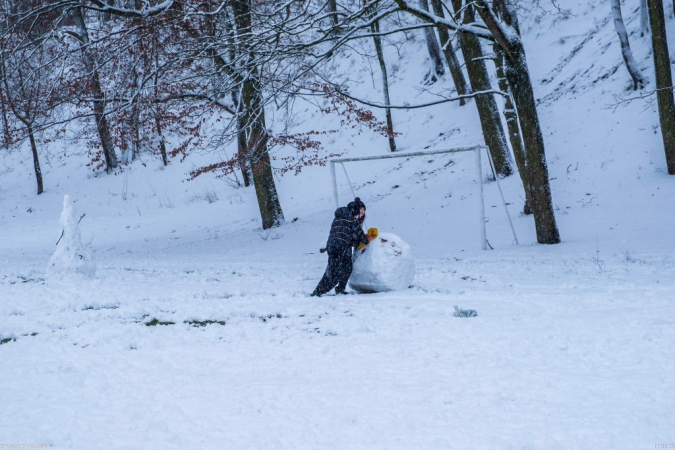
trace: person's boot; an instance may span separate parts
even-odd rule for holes
[[[310,297],[321,297],[321,295],[316,292],[318,291],[314,290],[310,295]]]
[[[336,295],[340,294],[344,295],[348,295],[348,293],[343,289],[337,289],[336,287],[335,291]]]

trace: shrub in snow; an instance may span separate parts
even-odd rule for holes
[[[89,277],[93,277],[96,270],[96,266],[91,253],[84,245],[81,241],[81,236],[77,219],[68,195],[65,195],[63,205],[63,210],[60,217],[61,232],[61,237],[58,242],[57,247],[49,262],[47,273],[51,275],[62,274],[80,274]]]
[[[356,250],[353,271],[349,281],[350,287],[358,292],[365,293],[382,292],[407,289],[414,282],[415,265],[411,247],[398,236],[390,233],[381,233],[368,246],[361,250]]]

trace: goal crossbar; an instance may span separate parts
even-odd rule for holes
[[[483,189],[481,151],[483,149],[488,149],[484,146],[479,145],[477,146],[438,150],[422,151],[402,153],[390,153],[382,155],[356,157],[334,158],[329,161],[334,200],[335,200],[336,208],[339,207],[339,202],[335,166],[338,163],[353,162],[372,160],[398,158],[404,158],[418,156],[424,156],[449,153],[457,153],[461,152],[474,151],[475,153],[477,179],[479,187],[479,217],[480,221],[479,228],[481,232],[481,248],[487,251],[487,244],[485,218],[485,211]]]

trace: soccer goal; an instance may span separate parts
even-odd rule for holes
[[[481,156],[482,150],[485,150],[489,161],[490,157],[487,147],[478,145],[479,146],[436,150],[401,153],[395,152],[382,155],[356,157],[334,158],[329,161],[334,200],[335,200],[336,208],[340,206],[338,192],[336,172],[335,168],[336,164],[341,164],[353,195],[356,196],[344,165],[347,162],[358,162],[372,160],[399,158],[407,158],[419,156],[425,156],[450,153],[474,152],[475,156],[475,163],[479,194],[478,197],[478,215],[481,243],[481,248],[487,251],[488,245],[486,236],[485,213],[483,186],[482,161]],[[506,205],[499,181],[499,177],[495,177],[498,184],[502,200],[513,234],[516,245],[518,242]]]

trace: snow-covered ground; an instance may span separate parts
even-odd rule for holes
[[[672,257],[588,259],[546,254],[530,249],[474,255],[456,260],[418,259],[418,281],[413,289],[396,293],[306,298],[323,268],[323,258],[280,255],[276,261],[262,255],[241,258],[216,255],[203,244],[190,251],[163,253],[133,259],[123,254],[110,258],[97,279],[75,285],[18,280],[3,284],[3,329],[11,329],[17,341],[2,346],[3,436],[7,442],[42,443],[58,448],[172,448],[186,445],[204,448],[626,448],[645,449],[673,439],[675,379]],[[452,318],[453,304],[478,309],[478,318]],[[192,322],[215,321],[202,327]]]
[[[675,444],[675,212],[675,179],[666,174],[656,105],[638,101],[612,110],[616,94],[631,94],[608,5],[569,0],[555,2],[572,15],[544,14],[539,7],[523,13],[522,24],[545,136],[554,204],[563,244],[537,246],[532,218],[520,214],[523,195],[518,176],[501,182],[520,245],[515,246],[495,182],[486,184],[487,236],[494,250],[480,251],[474,160],[472,154],[346,164],[355,190],[368,206],[367,225],[401,236],[415,252],[416,277],[412,289],[369,295],[308,297],[323,273],[327,258],[317,250],[325,242],[334,207],[327,168],[311,167],[277,181],[287,224],[274,230],[262,231],[254,192],[207,177],[184,183],[188,171],[215,156],[195,155],[166,167],[148,157],[119,174],[91,176],[83,158],[65,156],[55,147],[43,154],[46,193],[36,198],[28,149],[0,155],[0,441],[0,445],[45,445],[55,449],[227,448],[240,449],[652,449]],[[481,138],[474,104],[451,104],[394,114],[401,148],[409,150],[475,145]],[[98,268],[93,279],[46,277],[47,266],[60,234],[59,217],[67,193],[80,221],[81,240],[91,248]],[[421,101],[433,95],[414,88],[425,72],[423,44],[420,38],[402,48],[407,62],[392,73],[392,102]],[[385,153],[388,143],[381,137],[347,131],[326,141],[326,149],[353,156]],[[648,39],[637,36],[638,12],[624,10],[636,59],[649,79],[653,78]],[[336,129],[335,117],[315,115],[309,109],[298,113],[299,125]],[[364,81],[360,92],[374,98],[369,66],[356,58],[351,75]],[[339,167],[341,202],[346,203],[353,195]],[[476,318],[453,318],[454,305],[479,312]]]

